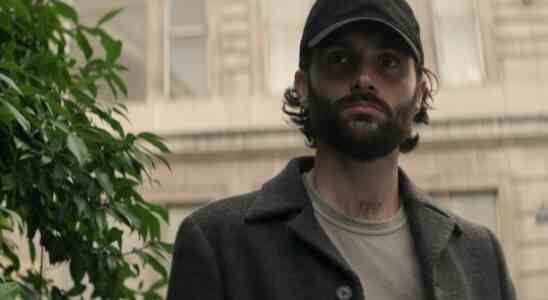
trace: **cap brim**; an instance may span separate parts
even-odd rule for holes
[[[406,34],[399,29],[393,25],[381,19],[373,17],[358,17],[341,21],[331,25],[323,30],[314,37],[310,39],[307,45],[308,48],[311,48],[317,45],[325,38],[336,30],[350,23],[366,21],[376,22],[388,27],[401,36],[406,42],[412,51],[415,58],[421,65],[422,63],[420,53],[411,40]]]

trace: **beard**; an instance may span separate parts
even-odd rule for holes
[[[333,100],[320,96],[310,85],[309,90],[309,115],[313,134],[316,139],[336,149],[351,159],[364,162],[372,161],[390,154],[406,139],[411,135],[411,124],[415,96],[401,101],[399,105],[393,109],[373,94],[357,95],[352,95]],[[386,117],[382,119],[363,113],[353,114],[344,114],[345,109],[358,102],[369,102],[380,108]]]

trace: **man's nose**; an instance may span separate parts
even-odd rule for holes
[[[372,93],[376,95],[378,91],[376,81],[376,76],[374,68],[370,64],[366,63],[362,63],[357,72],[353,85],[352,89],[358,91],[362,93]]]

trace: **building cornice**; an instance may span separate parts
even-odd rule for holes
[[[417,130],[420,135],[420,149],[434,149],[447,146],[463,146],[461,147],[499,145],[505,143],[511,144],[518,143],[548,143],[548,115],[529,116],[484,117],[441,120],[434,120],[427,126],[422,126]],[[305,148],[304,138],[298,130],[289,126],[275,128],[259,128],[224,131],[209,131],[164,135],[166,141],[175,156],[193,155],[191,156],[213,154],[272,151],[291,151]]]

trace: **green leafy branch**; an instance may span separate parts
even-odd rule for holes
[[[105,31],[103,26],[122,11],[118,9],[109,13],[92,26],[81,24],[75,9],[61,0],[1,0],[0,5],[0,167],[0,293],[0,300],[20,297],[27,299],[66,299],[81,296],[88,290],[93,298],[110,299],[134,299],[139,296],[149,299],[159,299],[159,292],[167,280],[166,255],[171,250],[170,245],[161,242],[161,224],[168,221],[167,212],[162,207],[146,202],[137,190],[147,180],[152,180],[150,171],[159,161],[169,166],[163,155],[170,152],[160,137],[152,133],[127,133],[120,120],[127,120],[127,107],[119,101],[108,103],[97,101],[101,87],[106,85],[114,98],[127,97],[127,87],[119,73],[128,70],[118,62],[124,45]],[[18,234],[23,235],[28,245],[31,262],[43,264],[46,256],[50,264],[68,263],[74,285],[66,291],[47,278],[42,269],[22,269],[18,249],[10,237]],[[144,246],[131,253],[140,263],[130,262],[123,247],[124,232],[136,233]],[[137,280],[146,266],[155,271],[160,279],[145,290],[143,282],[136,288],[129,287],[128,280]],[[101,45],[103,55],[94,52],[93,43]],[[37,259],[35,239],[39,241],[41,256]],[[76,53],[82,53],[83,60],[76,59]]]

